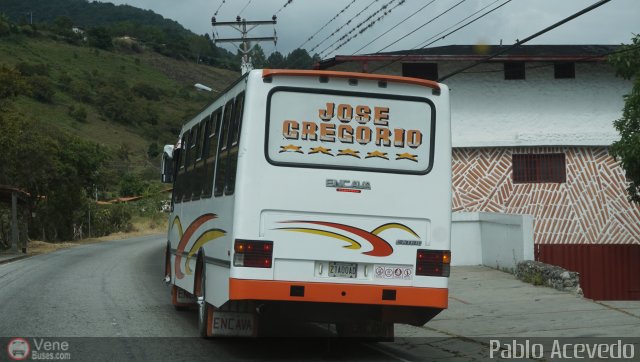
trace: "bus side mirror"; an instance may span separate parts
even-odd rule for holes
[[[161,168],[161,183],[172,183],[173,181],[174,160],[173,156],[174,150],[174,145],[165,145],[162,157]]]

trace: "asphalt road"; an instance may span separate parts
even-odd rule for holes
[[[72,360],[201,360],[214,358],[218,360],[350,360],[358,361],[387,360],[404,360],[401,351],[385,350],[376,344],[338,341],[325,337],[318,337],[322,328],[313,325],[297,326],[296,335],[309,338],[297,339],[241,340],[231,339],[203,340],[197,336],[197,311],[177,312],[170,303],[169,288],[162,283],[163,237],[156,236],[106,242],[76,247],[0,265],[0,361],[6,358],[5,347],[11,338],[18,337],[27,338],[33,350],[40,337],[53,342],[68,342]],[[417,355],[409,360],[421,360]]]
[[[449,308],[423,327],[396,325],[396,341],[392,343],[367,343],[333,338],[325,326],[308,324],[282,327],[297,338],[263,339],[221,339],[205,340],[197,337],[197,314],[196,310],[177,312],[170,303],[169,288],[162,282],[164,241],[162,235],[86,245],[11,262],[0,265],[0,361],[7,360],[7,347],[13,337],[25,338],[33,351],[43,352],[43,342],[69,343],[65,351],[72,360],[111,361],[129,360],[150,361],[194,360],[249,361],[271,360],[308,361],[457,361],[488,360],[492,336],[502,336],[506,344],[514,337],[544,337],[536,342],[549,344],[555,341],[551,337],[574,338],[576,342],[613,343],[612,337],[636,337],[630,341],[636,344],[636,358],[640,353],[640,302],[596,302],[548,288],[532,286],[518,281],[511,275],[483,267],[458,267],[452,271]]]

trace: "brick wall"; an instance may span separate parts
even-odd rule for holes
[[[453,211],[478,211],[499,212],[519,214],[529,214],[534,216],[534,243],[539,244],[640,244],[640,207],[629,203],[626,198],[624,172],[604,147],[513,147],[509,148],[456,148],[453,152]],[[566,153],[567,183],[514,184],[512,180],[511,157],[512,153]]]

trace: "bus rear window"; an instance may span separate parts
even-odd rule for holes
[[[273,164],[281,166],[313,167],[418,174],[426,174],[432,168],[435,125],[435,107],[429,99],[425,98],[342,92],[333,92],[288,88],[276,88],[269,94],[266,157]]]

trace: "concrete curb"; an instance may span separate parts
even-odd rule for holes
[[[32,256],[34,255],[24,254],[22,255],[8,256],[4,256],[0,255],[0,265],[27,258]]]

